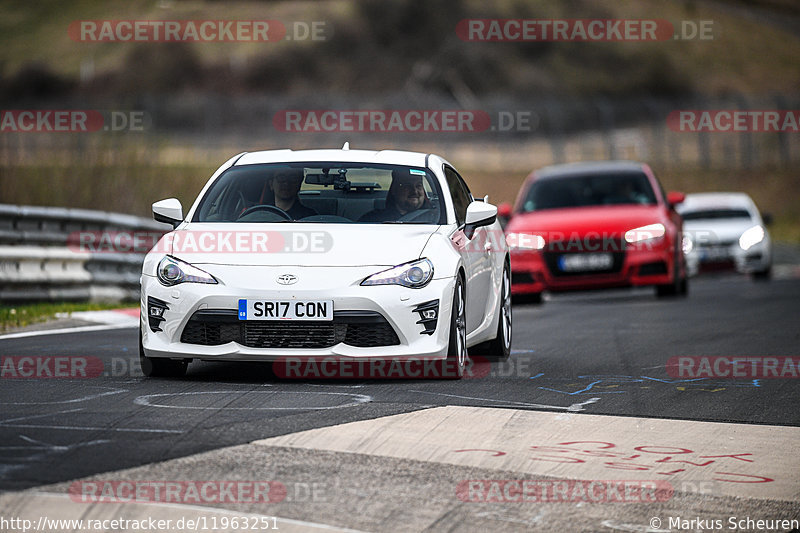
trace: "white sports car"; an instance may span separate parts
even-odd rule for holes
[[[689,275],[695,275],[702,271],[725,270],[735,270],[742,273],[750,273],[756,278],[768,278],[771,272],[772,262],[772,246],[770,237],[766,228],[771,218],[767,216],[762,217],[753,200],[746,193],[697,193],[687,195],[684,201],[676,208],[684,220],[684,249]]]
[[[453,377],[462,377],[468,360],[467,348],[480,345],[481,353],[506,359],[510,352],[512,326],[508,248],[496,217],[498,209],[486,200],[474,200],[462,177],[447,161],[437,155],[411,152],[350,150],[347,144],[340,150],[277,150],[238,154],[223,164],[210,178],[185,217],[180,202],[174,198],[153,203],[154,218],[174,226],[145,257],[141,282],[140,358],[145,376],[181,376],[193,359],[208,361],[275,361],[287,356],[393,360],[411,357],[448,363],[455,369]]]

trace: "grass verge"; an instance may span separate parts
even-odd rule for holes
[[[79,303],[71,302],[39,303],[0,307],[0,332],[4,332],[9,330],[47,321],[55,318],[57,313],[69,313],[83,311],[88,311],[118,309],[126,307],[137,307],[139,302],[129,302],[105,303]]]

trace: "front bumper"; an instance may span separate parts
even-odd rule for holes
[[[767,271],[771,266],[772,260],[770,247],[763,243],[756,244],[747,251],[743,250],[737,243],[731,243],[708,245],[696,245],[686,256],[688,274],[693,276],[703,272],[734,271],[745,274]]]
[[[613,254],[613,265],[601,271],[590,271],[565,272],[559,269],[559,257],[571,252],[518,250],[512,251],[511,257],[512,279],[512,294],[522,295],[539,293],[545,290],[556,292],[561,291],[667,284],[673,282],[674,262],[674,253],[665,240],[652,246],[642,243],[635,245],[621,246],[617,249],[603,253]],[[598,252],[576,252],[583,254]]]
[[[381,269],[374,267],[345,268],[291,267],[302,281],[290,287],[279,287],[273,280],[287,271],[287,267],[236,267],[213,265],[199,265],[220,280],[218,284],[183,283],[173,287],[164,287],[154,276],[142,275],[142,342],[145,355],[149,357],[227,361],[272,361],[288,356],[363,358],[392,358],[412,356],[440,359],[446,358],[454,282],[452,278],[435,279],[419,290],[392,285],[380,286],[360,286],[361,280]],[[271,300],[334,300],[334,327],[329,321],[238,321],[238,303],[241,298]],[[420,305],[438,300],[436,328],[427,334],[418,309]],[[154,332],[148,319],[148,298],[161,300],[168,306]],[[293,343],[287,340],[296,335],[312,338],[313,342]],[[370,337],[370,324],[376,324],[378,340]],[[364,347],[364,343],[391,342],[391,345]],[[216,324],[211,329],[197,323],[203,322]],[[347,333],[347,329],[360,331],[360,336]]]

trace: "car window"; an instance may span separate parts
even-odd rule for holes
[[[526,212],[550,209],[571,208],[590,206],[637,204],[642,205],[655,205],[657,201],[649,180],[644,173],[636,172],[591,174],[563,177],[550,177],[537,180],[532,184],[522,205],[522,211]]]
[[[394,165],[331,162],[327,163],[305,163],[245,165],[231,168],[222,174],[204,195],[193,218],[193,222],[247,222],[390,223],[440,224],[445,213],[437,181],[431,172],[423,168]]]
[[[444,166],[445,177],[452,196],[456,218],[457,222],[459,226],[465,223],[467,207],[472,201],[472,197],[466,185],[463,180],[453,168],[448,166]]]
[[[709,209],[685,211],[680,214],[684,220],[706,220],[729,219],[752,219],[751,214],[745,209],[726,208],[724,209]]]

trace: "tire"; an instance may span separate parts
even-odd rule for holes
[[[757,271],[752,273],[752,279],[755,281],[767,281],[771,279],[772,271],[771,266],[766,269],[761,271]]]
[[[500,314],[496,336],[494,339],[485,343],[485,353],[492,357],[503,361],[508,359],[511,353],[512,329],[512,310],[510,289],[511,289],[508,265],[505,265],[503,272],[503,279],[501,285],[501,295]]]
[[[543,297],[541,292],[538,293],[520,294],[512,296],[513,303],[522,305],[529,304],[533,304],[538,305],[543,303]]]
[[[185,375],[188,365],[187,360],[174,360],[166,358],[152,358],[145,356],[142,341],[142,332],[140,324],[139,335],[139,348],[140,364],[143,374],[147,377],[180,377]]]
[[[468,358],[466,342],[466,306],[464,284],[460,276],[457,276],[455,285],[450,325],[450,331],[447,355],[444,376],[453,379],[461,379],[464,375]]]
[[[684,267],[684,276],[681,276],[679,264],[680,252],[675,256],[673,271],[673,279],[672,283],[656,286],[656,293],[657,297],[687,296],[688,292],[688,281],[686,275],[686,270]]]

